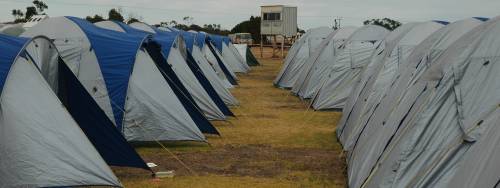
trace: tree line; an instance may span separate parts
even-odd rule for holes
[[[11,13],[14,17],[14,23],[20,23],[27,22],[32,16],[37,15],[45,15],[44,11],[47,9],[48,9],[48,5],[42,1],[38,0],[33,0],[31,5],[25,8],[25,11],[24,11],[20,9],[13,9],[11,12]]]
[[[165,21],[155,25],[156,26],[171,27],[182,30],[189,31],[189,30],[198,31],[204,32],[212,34],[225,35],[227,35],[231,33],[231,31],[222,28],[220,24],[205,24],[201,26],[193,23],[194,19],[193,17],[189,16],[184,16],[181,23],[175,20]]]
[[[208,33],[222,35],[227,35],[231,33],[250,33],[254,41],[260,42],[261,31],[260,33],[261,17],[256,17],[252,16],[248,19],[234,26],[231,30],[222,29],[220,24],[205,24],[201,26],[199,25],[193,24],[194,18],[190,16],[186,16],[182,18],[182,23],[175,20],[165,21],[155,25],[156,26],[163,26],[176,28],[182,30],[187,30],[202,31]],[[49,8],[47,4],[40,0],[34,0],[30,6],[26,7],[24,11],[20,9],[13,9],[11,13],[14,17],[14,23],[18,23],[27,22],[33,15],[45,15],[44,11]],[[87,16],[85,19],[93,23],[108,20],[123,22],[128,24],[141,21],[142,17],[130,14],[127,19],[122,15],[123,11],[120,9],[111,8],[108,12],[107,18],[97,14],[91,16]],[[388,29],[389,30],[393,30],[401,25],[401,22],[388,18],[384,18],[382,19],[370,19],[363,22],[364,25],[378,25]],[[305,32],[299,28],[297,32]]]

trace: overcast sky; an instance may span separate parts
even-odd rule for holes
[[[88,15],[100,14],[107,17],[107,11],[111,8],[121,8],[125,17],[132,14],[136,17],[142,17],[144,22],[154,24],[164,21],[176,20],[180,22],[184,16],[190,16],[194,18],[193,23],[201,25],[206,24],[221,24],[223,28],[230,29],[236,24],[247,19],[252,15],[260,15],[260,5],[280,4],[298,6],[298,28],[307,29],[320,26],[332,26],[334,17],[343,17],[341,25],[361,25],[364,20],[371,18],[378,18],[389,17],[403,22],[434,20],[454,21],[470,17],[492,17],[500,15],[500,0],[43,0],[50,8],[45,12],[51,16],[71,16],[84,17]],[[0,0],[0,22],[10,21],[14,18],[10,14],[12,9],[23,9],[30,4],[31,0]]]

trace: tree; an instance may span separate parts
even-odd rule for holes
[[[32,16],[37,15],[38,15],[38,13],[36,7],[32,6],[26,8],[25,17],[26,20],[29,20]]]
[[[187,31],[191,30],[198,31],[202,31],[208,33],[222,35],[227,35],[231,32],[230,31],[221,29],[221,25],[219,24],[205,24],[202,26],[195,24],[188,24],[193,22],[193,17],[187,16],[183,17],[183,21],[187,24],[184,24],[180,23],[175,20],[160,22],[161,23],[156,25],[166,27],[172,27],[181,30]]]
[[[43,2],[44,1],[35,0],[31,3],[33,3],[37,9],[37,11],[39,14],[44,13],[42,12],[46,9],[48,9],[48,5]]]
[[[88,16],[87,15],[86,20],[93,23],[99,22],[101,21],[105,21],[105,20],[102,16],[95,14],[97,15],[92,16],[94,17]]]
[[[401,24],[399,21],[393,20],[389,18],[384,18],[382,19],[375,19],[367,20],[362,23],[365,25],[376,25],[381,26],[387,29],[392,31],[393,30],[400,26]]]
[[[108,20],[123,22],[124,22],[124,18],[118,10],[113,8],[113,9],[110,10],[108,14]]]
[[[193,25],[190,25],[188,30],[200,31],[204,29],[200,26],[195,24],[191,24]]]
[[[177,21],[173,20],[169,21],[162,22],[161,21],[160,26],[165,27],[174,27],[178,24]]]
[[[192,25],[192,23],[194,19],[194,18],[189,16],[185,16],[184,18],[183,16],[183,20],[185,23],[185,25]]]
[[[16,20],[19,19],[21,19],[24,15],[24,14],[21,10],[17,9],[13,9],[11,14],[13,15]]]
[[[13,9],[11,13],[14,17],[14,23],[19,23],[26,22],[26,20],[24,18],[24,14],[21,10],[17,9]]]
[[[126,23],[128,24],[136,22],[141,22],[142,19],[143,21],[143,17],[139,15],[132,12],[129,12],[127,16]]]
[[[297,27],[297,32],[303,34],[307,33],[306,32],[305,30],[298,28]]]
[[[128,19],[127,24],[135,23],[136,22],[140,22],[140,20],[136,18],[129,18],[129,21]]]
[[[30,6],[26,7],[26,11],[24,12],[19,9],[13,9],[11,13],[14,16],[15,20],[14,22],[16,23],[25,22],[31,18],[32,16],[37,15],[44,14],[43,11],[47,9],[48,9],[48,5],[43,2],[44,1],[39,0],[35,0],[32,2],[33,6]]]

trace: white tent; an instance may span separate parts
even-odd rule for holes
[[[358,80],[363,69],[370,61],[375,48],[379,46],[380,41],[384,39],[389,32],[388,30],[382,27],[373,25],[366,25],[357,30],[340,46],[335,57],[335,60],[326,67],[324,67],[327,71],[320,81],[319,86],[312,100],[312,107],[317,110],[326,109],[342,109],[354,86]]]
[[[248,73],[249,70],[250,72],[250,67],[247,65],[230,40],[229,37],[222,36],[216,35],[208,35],[210,41],[216,48],[221,55],[224,60],[226,65],[228,65],[231,70],[236,73]]]
[[[202,51],[198,46],[194,45],[192,49],[192,53],[193,57],[199,64],[203,71],[207,77],[207,78],[211,78],[210,81],[214,87],[217,87],[217,91],[219,95],[220,96],[221,96],[225,103],[229,105],[235,106],[239,105],[239,101],[232,95],[229,89],[233,87],[227,80],[225,81],[218,76],[219,75],[211,65],[207,59],[204,55]]]
[[[226,45],[232,53],[235,58],[236,56],[236,60],[237,58],[239,64],[241,64],[240,66],[244,68],[247,71],[244,73],[248,73],[251,70],[250,65],[247,64],[246,60],[247,59],[242,56],[235,45],[234,45],[229,37],[225,36],[224,37],[224,44],[226,44]]]
[[[99,28],[84,20],[72,17],[58,17],[45,20],[25,32],[22,36],[34,36],[42,34],[53,40],[62,57],[85,88],[128,140],[133,141],[183,140],[206,141],[198,126],[211,126],[192,118],[174,93],[171,87],[163,77],[160,71],[146,51],[141,50],[144,41],[147,36],[129,35],[122,33]]]
[[[499,144],[498,129],[500,115],[499,106],[500,97],[499,92],[498,73],[500,69],[498,58],[500,39],[497,34],[500,29],[500,19],[496,18],[477,26],[479,21],[474,18],[457,22],[448,26],[456,29],[457,31],[442,29],[441,37],[433,45],[422,43],[421,46],[430,46],[434,48],[425,50],[429,54],[422,57],[422,63],[414,63],[417,58],[409,62],[407,71],[416,68],[413,72],[418,76],[412,76],[413,81],[406,83],[402,79],[397,85],[406,85],[405,93],[401,97],[401,103],[396,104],[395,109],[387,118],[385,136],[393,137],[386,147],[371,174],[365,183],[367,187],[421,187],[496,187],[500,181],[499,175],[499,154],[497,149]],[[442,45],[449,46],[446,50],[442,51]]]
[[[213,101],[212,97],[204,87],[193,71],[189,66],[187,60],[187,50],[183,39],[178,33],[162,31],[152,27],[144,23],[137,22],[130,24],[130,27],[154,34],[153,39],[161,45],[162,54],[167,60],[176,74],[180,79],[191,95],[196,103],[208,119],[213,120],[226,120],[226,116],[223,112],[220,106]]]
[[[45,38],[38,37],[31,40],[0,35],[0,86],[1,90],[0,127],[0,176],[1,187],[53,187],[99,185],[106,186],[122,186],[118,180],[100,155],[58,98],[50,84],[46,81],[34,59],[43,59],[45,54],[37,54],[35,48],[50,46],[50,41]]]
[[[39,15],[33,15],[30,19],[26,20],[26,24],[25,22],[22,26],[24,29],[28,29],[47,19],[49,19],[49,16],[45,14],[41,14]]]
[[[202,53],[217,73],[218,75],[225,83],[226,88],[234,88],[234,85],[238,85],[237,81],[238,79],[235,73],[229,67],[219,51],[215,47],[210,41],[207,34],[202,32],[198,32],[195,42],[198,47],[202,50]]]
[[[240,55],[242,56],[245,63],[250,66],[255,66],[260,65],[260,64],[254,55],[251,51],[250,46],[249,48],[248,44],[234,44],[235,47]]]
[[[330,64],[334,62],[338,49],[345,41],[354,32],[359,28],[356,27],[343,27],[329,34],[321,43],[313,53],[306,61],[304,66],[300,72],[299,78],[295,83],[292,89],[292,92],[298,95],[302,98],[311,98],[317,90],[320,84],[321,79],[323,75],[327,74],[327,68]]]
[[[290,50],[279,73],[277,77],[274,81],[275,86],[282,88],[291,88],[295,83],[299,77],[299,74],[307,60],[317,49],[321,42],[329,36],[333,31],[332,29],[325,27],[321,27],[319,28],[311,29],[295,43]]]
[[[226,104],[234,106],[239,105],[238,100],[233,96],[228,88],[226,88],[225,83],[217,74],[217,73],[213,67],[209,62],[197,44],[196,46],[197,33],[193,33],[180,31],[178,31],[182,33],[187,44],[187,48],[192,56],[194,61],[198,64],[201,70],[216,90],[216,91]]]

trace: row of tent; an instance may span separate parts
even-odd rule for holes
[[[337,137],[346,152],[348,183],[350,188],[370,187],[500,187],[500,17],[490,19],[476,17],[450,23],[442,21],[417,22],[405,24],[391,32],[377,26],[364,26],[359,29],[348,27],[332,31],[326,27],[311,30],[293,46],[282,70],[275,81],[276,87],[291,88],[293,93],[304,99],[311,99],[311,106],[316,109],[342,109],[343,116],[337,126]]]
[[[122,186],[108,166],[134,167],[152,171],[128,142],[173,141],[206,141],[204,134],[220,134],[209,120],[225,120],[234,115],[228,106],[240,105],[229,89],[236,87],[238,79],[235,73],[247,73],[252,65],[259,64],[246,46],[236,46],[226,37],[197,32],[180,31],[173,28],[158,28],[142,23],[126,24],[119,22],[106,21],[93,24],[77,17],[57,17],[45,20],[24,32],[18,37],[0,34],[0,135],[0,187],[55,187],[78,186]]]

